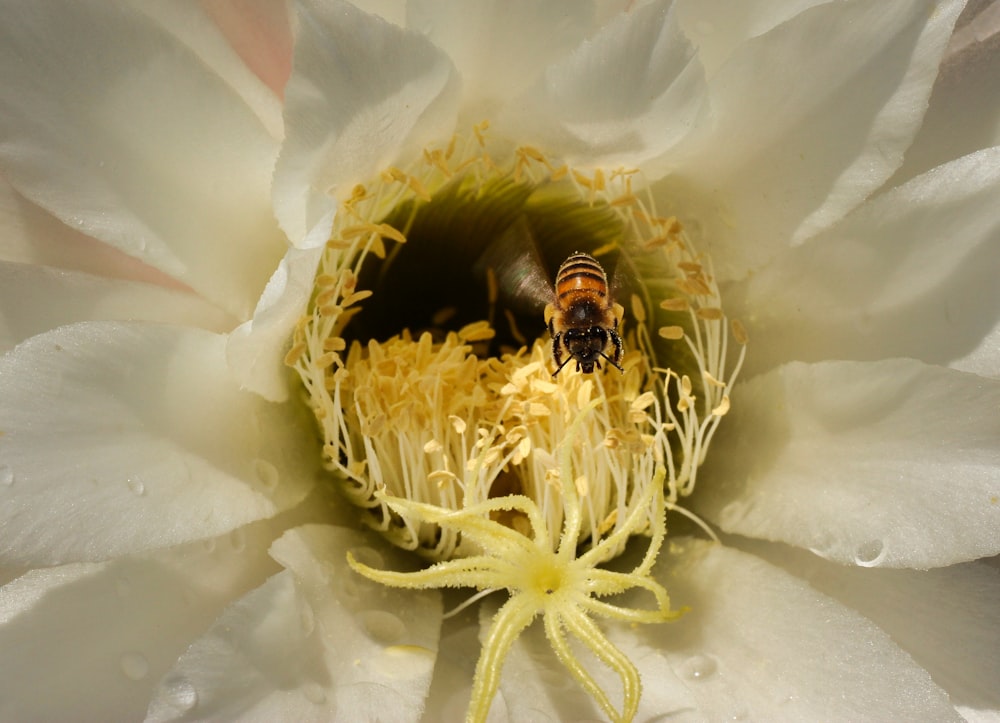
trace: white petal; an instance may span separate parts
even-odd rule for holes
[[[907,360],[890,360],[878,362],[791,363],[741,385],[733,394],[733,407],[711,449],[693,501],[695,509],[730,532],[807,547],[829,559],[852,564],[923,568],[947,565],[998,553],[1000,540],[1000,382]]]
[[[217,20],[221,4],[217,2],[191,5],[180,3],[148,3],[132,0],[135,7],[195,52],[200,59],[231,88],[235,90],[275,140],[280,141],[284,135],[280,99],[248,66],[237,52],[243,48],[232,46],[216,24],[208,19]],[[260,24],[270,21],[272,25],[277,24],[274,18],[288,14],[283,4],[272,2],[251,6],[244,1],[241,16],[245,25]],[[266,45],[262,30],[259,26],[253,39],[260,45]],[[282,58],[269,58],[272,65],[281,64]],[[289,56],[291,52],[289,36],[286,50]],[[286,57],[283,62],[286,67],[289,61]]]
[[[697,47],[699,59],[708,77],[712,77],[733,52],[749,39],[763,34],[811,7],[821,4],[827,0],[742,0],[738,4],[724,0],[679,0],[676,4],[679,21],[687,35]]]
[[[288,370],[284,360],[293,329],[304,312],[313,290],[316,268],[324,248],[322,242],[304,250],[290,249],[265,288],[252,319],[234,330],[227,345],[227,358],[242,386],[272,401],[284,401],[289,397]],[[324,240],[329,238],[330,223],[320,224]]]
[[[260,522],[226,536],[137,557],[101,563],[80,563],[32,571],[0,589],[0,644],[7,653],[0,657],[0,717],[4,720],[44,720],[114,721],[141,720],[159,678],[168,671],[191,640],[200,634],[231,601],[261,582],[276,567],[265,551],[274,533]]]
[[[955,31],[933,90],[924,123],[907,153],[903,165],[889,183],[899,184],[936,166],[983,148],[1000,145],[1000,93],[996,93],[996,80],[1000,75],[1000,39],[995,28],[1000,21],[1000,5],[993,3],[968,3],[965,14],[972,10],[973,16],[969,22]]]
[[[221,331],[232,327],[234,320],[226,313],[190,292],[148,284],[104,278],[78,272],[64,271],[50,267],[0,262],[0,353],[29,337],[71,322],[95,320],[138,320],[167,322]]]
[[[1000,377],[1000,320],[992,329],[984,335],[979,344],[969,352],[963,356],[950,362],[948,366],[958,370],[996,378]]]
[[[714,120],[663,159],[663,170],[674,175],[658,191],[667,206],[660,210],[697,223],[721,279],[740,278],[766,264],[782,247],[801,241],[838,220],[890,177],[919,126],[939,62],[961,2],[864,1],[828,3],[806,11],[736,49],[708,86]]]
[[[393,721],[418,720],[437,645],[441,610],[438,593],[393,591],[363,580],[347,568],[344,557],[348,549],[367,546],[367,537],[354,531],[326,526],[309,526],[290,532],[274,544],[273,552],[288,568],[230,608],[207,633],[188,650],[162,682],[148,712],[151,720],[370,720]],[[177,691],[196,691],[196,702],[190,706],[191,697],[178,698]]]
[[[661,557],[654,574],[667,586],[674,607],[689,606],[691,611],[675,622],[632,629],[639,643],[665,656],[707,720],[771,720],[794,721],[823,720],[960,720],[943,691],[887,635],[862,616],[809,587],[806,583],[748,554],[717,545],[692,540],[671,544],[671,555]]]
[[[926,571],[869,569],[845,566],[828,562],[806,552],[785,546],[759,542],[751,545],[750,549],[809,582],[820,591],[859,611],[886,632],[929,673],[936,683],[947,691],[954,705],[980,709],[1000,710],[1000,689],[996,685],[996,675],[1000,667],[1000,572],[983,563],[970,563]]]
[[[549,67],[536,85],[509,105],[496,126],[520,141],[528,141],[579,166],[608,165],[640,165],[663,154],[688,133],[703,107],[706,92],[700,67],[667,2],[655,1],[620,16],[566,59]]]
[[[279,220],[294,245],[302,246],[306,232],[337,207],[334,194],[345,199],[355,184],[364,182],[389,165],[401,165],[430,140],[446,142],[453,132],[458,100],[458,79],[448,58],[425,39],[337,0],[323,3],[305,0],[298,4],[298,22],[293,73],[285,90],[285,115],[286,137],[274,176],[274,201]]]
[[[475,122],[492,116],[497,107],[530,84],[550,62],[578,46],[593,26],[593,9],[590,3],[577,0],[484,0],[473,2],[454,0],[447,2],[412,0],[406,6],[406,26],[421,33],[448,54],[457,67],[465,85],[463,103]]]
[[[105,241],[179,279],[240,318],[246,318],[285,244],[269,207],[270,177],[278,145],[235,91],[175,36],[126,4],[111,2],[88,4],[39,0],[7,13],[0,30],[0,163],[9,180],[20,192],[74,228]],[[197,4],[187,4],[198,23]]]
[[[0,415],[4,429],[0,441],[0,523],[4,530],[3,560],[8,564],[38,565],[101,559],[220,534],[254,520],[269,517],[303,499],[312,483],[319,459],[310,424],[297,405],[274,405],[240,389],[225,365],[225,338],[198,330],[138,323],[92,322],[64,327],[28,340],[0,359]]]
[[[1000,229],[1000,150],[997,146],[944,165],[864,204],[834,227],[788,253],[727,296],[736,301],[734,314],[745,319],[753,340],[751,368],[766,369],[785,359],[816,360],[826,358],[869,359],[894,356],[912,356],[934,363],[946,363],[975,349],[1000,319],[1000,254],[996,251]]]

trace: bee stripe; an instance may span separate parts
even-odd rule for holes
[[[607,285],[607,278],[600,264],[591,256],[580,252],[569,257],[561,266],[557,275],[556,286],[557,296],[561,299],[579,294],[606,297],[608,292]]]

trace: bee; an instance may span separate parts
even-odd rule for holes
[[[556,275],[553,299],[544,309],[544,318],[552,339],[552,354],[557,367],[551,376],[556,377],[568,361],[575,360],[577,370],[588,374],[601,367],[601,358],[623,373],[620,363],[623,351],[623,343],[617,330],[623,314],[622,306],[614,302],[605,272],[599,262],[587,253],[576,252],[570,255],[561,265]]]
[[[578,370],[588,374],[601,367],[601,359],[623,372],[620,362],[623,352],[623,343],[618,331],[625,310],[614,301],[607,276],[599,262],[588,253],[574,252],[560,266],[553,284],[540,253],[540,248],[526,219],[518,218],[497,240],[487,247],[474,267],[474,272],[491,281],[486,285],[496,287],[496,298],[491,300],[491,307],[497,301],[524,320],[544,311],[544,321],[552,340],[552,352],[556,368],[553,378],[573,359]]]

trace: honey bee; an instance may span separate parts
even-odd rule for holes
[[[589,373],[601,368],[600,362],[602,358],[620,371],[623,345],[617,330],[623,313],[622,307],[614,302],[604,270],[598,261],[586,253],[577,252],[570,255],[561,265],[556,276],[553,301],[545,307],[544,317],[552,339],[552,354],[557,367],[551,376],[556,377],[569,360],[575,360],[578,372]],[[607,355],[609,346],[612,350],[611,356]],[[563,351],[567,356],[563,360]]]
[[[560,266],[553,283],[545,268],[539,246],[527,221],[522,217],[516,221],[493,243],[485,250],[474,267],[474,272],[490,279],[497,290],[498,300],[504,308],[516,312],[522,320],[533,317],[544,309],[544,322],[552,340],[552,352],[556,368],[551,376],[555,377],[571,360],[575,360],[578,372],[591,373],[601,368],[601,359],[622,372],[620,364],[623,352],[623,343],[618,331],[625,310],[614,301],[607,276],[599,262],[588,253],[574,252]]]

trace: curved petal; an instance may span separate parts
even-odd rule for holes
[[[244,323],[231,333],[227,346],[227,358],[234,374],[245,389],[259,394],[270,401],[284,401],[289,398],[288,369],[284,362],[293,329],[304,313],[313,290],[316,269],[324,248],[321,242],[304,250],[290,249],[265,288],[252,319]],[[324,239],[329,237],[330,223],[319,225]]]
[[[452,59],[464,81],[463,107],[473,116],[473,122],[492,117],[500,105],[525,88],[554,60],[576,48],[592,28],[594,11],[591,2],[575,0],[482,0],[470,3],[464,0],[437,1],[411,0],[406,7],[406,26],[423,34]]]
[[[270,209],[270,177],[278,145],[237,93],[169,30],[124,2],[80,3],[40,0],[7,12],[0,28],[0,166],[16,189],[69,225],[106,242],[179,279],[239,318],[246,318],[285,246]],[[189,2],[190,22],[206,21]]]
[[[291,72],[293,44],[290,1],[284,0],[202,0],[202,5],[244,64],[271,92],[276,100],[282,97],[285,85]],[[283,137],[283,125],[280,106],[276,108],[276,122],[272,124],[270,114],[265,117],[258,111],[266,127],[280,131],[278,138]],[[256,100],[256,94],[241,94],[250,101]]]
[[[275,533],[264,523],[257,523],[227,535],[141,556],[99,563],[79,563],[31,571],[0,589],[0,643],[7,654],[0,656],[0,718],[7,720],[141,720],[159,678],[169,670],[188,643],[214,621],[225,606],[274,572],[275,567],[266,550]]]
[[[658,0],[621,15],[564,60],[549,67],[535,85],[509,104],[499,119],[496,127],[519,141],[530,141],[578,166],[612,165],[640,165],[662,155],[688,134],[703,108],[705,97],[704,80],[693,49],[681,31],[668,1]]]
[[[137,320],[173,323],[221,332],[232,327],[235,321],[227,314],[189,291],[165,288],[156,285],[104,278],[78,272],[65,271],[44,266],[0,262],[0,354],[27,338],[60,326],[79,321],[104,320]]]
[[[728,532],[797,545],[838,562],[871,566],[926,568],[970,560],[1000,552],[1000,382],[904,359],[876,362],[791,363],[739,386],[733,393],[733,407],[712,448],[692,506]]]
[[[179,288],[183,286],[180,282],[109,245],[101,242],[65,224],[47,211],[27,199],[15,190],[0,173],[0,260],[18,263],[46,265],[57,268],[80,271],[105,277],[137,280],[167,287]]]
[[[697,47],[699,59],[708,77],[712,77],[734,51],[749,39],[763,34],[811,7],[828,2],[828,0],[743,0],[737,4],[724,0],[678,0],[676,4],[679,21],[686,34]]]
[[[803,578],[819,591],[860,612],[886,632],[948,693],[953,705],[980,710],[1000,710],[1000,690],[996,685],[996,673],[1000,668],[1000,571],[981,563],[970,563],[926,571],[870,569],[843,566],[825,561],[805,551],[771,543],[754,542],[748,546],[753,552]]]
[[[226,14],[226,0],[205,0],[199,3],[146,3],[141,0],[131,0],[133,6],[189,48],[244,101],[275,140],[281,141],[283,134],[280,98],[280,91],[290,69],[291,57],[291,34],[288,25],[288,10],[283,2],[252,2],[243,0],[238,13],[231,8]],[[267,85],[268,73],[275,74],[276,90]],[[261,58],[256,57],[249,47],[252,42],[259,53],[266,54]],[[218,21],[223,18],[231,22],[227,26]],[[239,34],[232,26],[241,22]]]
[[[780,249],[799,242],[834,223],[876,189],[895,171],[919,126],[941,57],[962,2],[851,1],[814,6],[737,49],[708,85],[713,120],[662,159],[662,172],[672,176],[656,190],[666,205],[660,210],[683,220],[699,220],[699,245],[711,251],[720,280],[739,279],[766,264]]]
[[[457,76],[448,58],[419,34],[409,32],[338,0],[327,2],[305,0],[297,4],[298,20],[293,73],[286,88],[285,121],[286,137],[276,168],[274,180],[274,204],[281,225],[295,246],[302,246],[307,232],[336,208],[335,194],[346,198],[355,184],[364,182],[390,164],[401,164],[431,140],[446,141],[453,133],[459,93]]]
[[[1000,145],[1000,93],[996,93],[996,80],[1000,75],[1000,3],[968,3],[966,14],[972,11],[970,21],[962,26],[963,15],[953,36],[929,101],[929,106],[922,125],[907,153],[903,164],[888,183],[898,185],[939,165],[980,149]]]
[[[961,721],[944,692],[884,632],[855,612],[811,588],[807,583],[753,556],[722,546],[692,540],[672,542],[672,555],[660,557],[656,577],[666,582],[673,602],[691,610],[675,622],[632,630],[619,626],[620,634],[637,638],[636,643],[665,656],[705,720],[914,720]]]
[[[810,361],[828,358],[870,359],[908,355],[934,363],[946,363],[972,351],[1000,320],[1000,254],[997,247],[1000,240],[1000,146],[953,161],[869,201],[832,228],[787,253],[745,283],[731,288],[725,293],[730,312],[745,320],[753,342],[748,371],[767,369],[787,358]]]
[[[418,721],[436,652],[441,610],[438,593],[390,591],[353,574],[343,560],[348,549],[367,545],[369,538],[353,530],[313,524],[287,533],[272,547],[272,554],[288,567],[231,607],[180,659],[160,685],[149,708],[149,720],[231,720],[236,719],[318,721],[341,720]],[[196,691],[196,696],[178,696],[178,692]]]
[[[46,565],[105,558],[217,535],[258,519],[270,517],[302,500],[313,483],[320,455],[312,447],[312,425],[298,406],[272,404],[241,390],[225,365],[225,338],[204,331],[140,323],[92,322],[72,325],[30,339],[0,359],[0,483],[0,524],[5,532],[0,557],[5,564]]]

